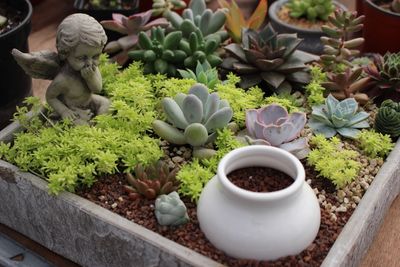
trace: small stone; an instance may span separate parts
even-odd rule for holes
[[[366,190],[369,188],[369,184],[366,182],[365,181],[361,181],[361,183],[360,184],[363,189]]]
[[[357,196],[353,196],[352,198],[355,203],[358,203],[362,200]]]
[[[346,196],[343,200],[344,203],[347,204],[349,203],[349,200]]]
[[[187,160],[191,158],[191,154],[192,154],[190,150],[186,150],[183,154],[183,156],[182,154],[183,158]]]
[[[119,205],[116,203],[114,203],[110,206],[114,209]]]
[[[339,190],[337,193],[337,195],[339,199],[343,199],[346,195],[346,194],[343,190]]]
[[[184,153],[180,150],[179,150],[175,153],[180,156]]]
[[[347,208],[344,206],[339,206],[336,210],[336,212],[347,212]]]
[[[331,221],[336,222],[337,220],[337,216],[333,213],[331,213],[330,216]]]
[[[183,158],[179,156],[176,156],[172,158],[172,161],[175,163],[180,163],[184,161],[184,158]]]
[[[125,200],[121,197],[120,197],[117,199],[121,202],[123,202]]]
[[[107,198],[103,195],[102,195],[97,198],[101,201],[102,201],[106,199]]]
[[[311,179],[308,179],[306,180],[307,184],[311,185],[311,181],[312,183]]]

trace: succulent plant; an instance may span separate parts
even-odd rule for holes
[[[378,54],[374,55],[374,64],[368,66],[364,69],[372,81],[372,87],[365,91],[369,96],[379,103],[386,99],[391,99],[396,101],[400,101],[400,52],[396,53],[386,53],[383,57]]]
[[[208,62],[211,67],[215,67],[221,64],[222,60],[216,52],[220,44],[220,38],[204,38],[203,35],[199,29],[196,29],[190,34],[188,39],[183,39],[180,41],[179,48],[185,52],[188,56],[184,61],[184,65],[186,68],[195,69],[198,61],[203,64],[204,62]]]
[[[196,29],[199,29],[202,35],[206,40],[211,39],[215,39],[219,42],[222,42],[228,38],[228,33],[223,29],[226,19],[226,10],[222,9],[219,9],[214,12],[211,10],[206,8],[206,4],[204,0],[193,0],[189,3],[189,7],[184,10],[181,16],[173,11],[168,11],[164,13],[165,18],[169,20],[174,30],[179,30],[183,32],[183,37],[190,38],[191,33],[196,31]]]
[[[389,99],[384,101],[383,101],[378,111],[378,113],[375,119],[375,129],[379,132],[383,134],[389,134],[391,137],[396,138],[400,135],[400,104]]]
[[[162,15],[171,10],[179,10],[187,7],[185,1],[179,0],[153,0],[152,10],[152,16],[158,16]]]
[[[360,131],[359,128],[369,128],[368,120],[369,114],[363,111],[357,113],[358,104],[354,98],[348,98],[340,102],[330,94],[325,101],[325,105],[316,106],[312,107],[312,113],[308,124],[313,131],[317,134],[322,134],[327,138],[333,137],[337,133],[345,137],[355,139]]]
[[[160,120],[153,121],[153,128],[156,134],[162,138],[173,144],[181,145],[185,144],[189,144],[194,147],[201,147],[214,140],[216,134],[216,130],[227,126],[231,119],[233,114],[228,102],[220,99],[217,93],[208,94],[208,88],[201,84],[196,84],[190,88],[188,95],[181,93],[175,96],[175,99],[167,97],[162,100],[163,109],[168,120],[172,125]]]
[[[242,36],[242,45],[234,43],[228,45],[224,48],[230,56],[225,58],[220,67],[227,72],[234,72],[239,75],[241,79],[240,86],[243,88],[248,88],[264,81],[275,91],[279,92],[286,92],[290,91],[292,87],[292,83],[298,83],[305,84],[310,80],[310,76],[307,71],[308,69],[305,63],[318,59],[318,57],[296,49],[302,40],[297,38],[297,34],[277,34],[269,23],[259,32],[249,29],[243,29]]]
[[[300,158],[304,158],[309,151],[307,141],[305,138],[299,138],[300,134],[306,123],[306,114],[302,112],[294,112],[288,115],[288,111],[282,106],[275,104],[271,104],[259,109],[251,109],[246,111],[246,127],[250,136],[246,136],[246,140],[251,144],[258,144],[278,147],[288,151]]]
[[[156,164],[149,166],[145,168],[140,164],[136,166],[134,172],[134,176],[127,172],[127,180],[130,186],[126,185],[125,190],[129,193],[129,197],[135,199],[141,195],[149,199],[154,199],[158,196],[163,194],[167,194],[173,191],[177,190],[179,182],[175,178],[178,171],[176,168],[170,171],[168,165],[159,160]]]
[[[113,20],[105,20],[100,22],[104,28],[110,30],[115,31],[121,34],[126,35],[118,39],[119,40],[109,42],[104,49],[105,52],[110,54],[120,52],[114,57],[119,64],[123,65],[128,59],[127,52],[133,47],[137,44],[138,40],[139,32],[143,31],[147,32],[153,27],[157,27],[157,26],[165,28],[170,24],[165,18],[161,18],[151,21],[150,22],[151,15],[151,11],[135,14],[128,17],[121,14],[114,13],[112,16]]]
[[[329,16],[335,9],[335,7],[332,0],[290,0],[287,6],[290,11],[290,16],[296,18],[304,17],[308,20],[313,22],[319,19],[320,20],[327,21]]]
[[[182,32],[177,31],[169,33],[165,36],[165,30],[159,27],[151,28],[151,38],[144,32],[139,33],[139,41],[138,43],[140,50],[133,50],[128,53],[129,56],[135,60],[139,60],[144,62],[144,74],[155,73],[167,74],[171,76],[176,76],[177,72],[177,67],[183,66],[183,61],[187,58],[187,54],[178,48],[182,37]]]
[[[327,26],[325,25],[321,27],[322,31],[328,36],[322,36],[321,41],[324,45],[324,54],[320,58],[325,71],[332,70],[343,65],[351,67],[352,65],[349,59],[355,56],[359,55],[360,51],[356,48],[363,44],[364,40],[363,38],[359,38],[351,39],[352,34],[363,29],[363,21],[365,17],[364,15],[357,17],[357,12],[350,12],[337,9],[328,19],[332,26]]]
[[[172,192],[167,195],[162,195],[157,198],[155,204],[155,213],[157,220],[160,225],[167,226],[178,226],[186,223],[189,221],[189,217],[187,213],[187,210],[185,205],[180,198],[177,192]]]
[[[197,62],[196,70],[195,71],[197,72],[193,72],[191,69],[183,70],[178,70],[183,79],[192,79],[207,86],[208,88],[213,89],[219,81],[217,68],[212,68],[208,62],[209,61],[205,61],[202,65],[200,62]]]
[[[368,95],[360,92],[369,82],[369,77],[360,78],[363,70],[362,68],[358,68],[354,70],[348,67],[345,71],[337,74],[336,73],[328,72],[327,75],[328,81],[322,83],[322,86],[331,91],[331,93],[336,99],[341,100],[348,98],[354,98],[358,103],[363,104],[368,103],[369,99]]]
[[[268,5],[267,0],[261,0],[252,15],[247,19],[246,19],[241,10],[238,6],[235,0],[229,2],[225,0],[217,0],[220,6],[227,9],[228,13],[226,14],[227,18],[225,26],[232,40],[236,43],[240,43],[242,39],[241,36],[242,32],[242,28],[257,30],[262,26],[267,15],[267,9]]]

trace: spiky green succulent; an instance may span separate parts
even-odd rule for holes
[[[177,190],[179,182],[175,179],[178,169],[174,169],[170,172],[168,165],[162,162],[163,161],[158,161],[156,164],[144,167],[140,164],[135,167],[134,171],[134,175],[127,173],[127,180],[130,186],[125,186],[125,190],[129,193],[129,197],[133,199],[137,198],[141,195],[148,199],[154,199],[158,196],[163,194],[167,194],[173,191]]]
[[[358,104],[354,98],[348,98],[340,102],[330,94],[326,99],[325,105],[316,106],[312,107],[312,112],[308,124],[313,131],[317,134],[322,134],[327,138],[333,137],[337,133],[345,137],[355,139],[359,133],[361,128],[369,128],[368,120],[369,114],[363,111],[357,112],[358,108]]]
[[[178,48],[182,37],[182,32],[177,31],[165,34],[165,30],[159,27],[151,29],[151,38],[144,32],[140,32],[138,44],[140,49],[131,51],[127,54],[133,59],[142,61],[144,64],[144,74],[155,73],[167,74],[171,76],[176,76],[177,72],[177,67],[183,66],[183,61],[187,58],[187,54],[182,50]]]
[[[168,11],[164,13],[165,17],[170,21],[172,26],[174,30],[178,30],[182,31],[184,37],[189,38],[191,33],[198,29],[200,30],[205,39],[215,39],[219,42],[222,42],[228,38],[228,33],[223,29],[226,19],[226,14],[227,10],[223,9],[219,9],[214,12],[211,10],[206,8],[206,4],[204,0],[192,0],[189,4],[188,8],[183,11],[182,16],[172,11]]]
[[[243,88],[248,88],[264,81],[275,91],[280,93],[290,91],[294,83],[304,84],[310,81],[310,76],[308,72],[308,68],[305,63],[318,59],[318,57],[296,49],[302,40],[297,38],[297,34],[277,34],[269,23],[259,32],[249,29],[243,29],[242,36],[242,45],[233,43],[226,46],[225,49],[229,55],[224,60],[220,67],[226,72],[233,72],[240,76],[241,80],[240,85]]]
[[[329,16],[335,9],[335,7],[332,0],[290,0],[287,6],[290,11],[290,16],[296,18],[305,17],[307,20],[312,21],[320,20],[327,21]]]
[[[389,134],[391,137],[396,138],[400,135],[400,104],[389,99],[384,101],[383,101],[378,111],[378,113],[375,119],[375,129],[379,132],[383,134]]]
[[[182,200],[180,198],[177,192],[172,192],[167,195],[162,195],[157,198],[155,204],[155,215],[159,224],[165,226],[176,226],[184,224],[188,222],[189,218],[186,207]]]
[[[374,65],[369,65],[364,69],[373,82],[373,86],[367,90],[367,94],[377,102],[381,102],[386,99],[391,99],[396,101],[400,101],[400,52],[396,53],[391,53],[387,52],[383,57],[378,54],[374,55]]]
[[[202,64],[198,61],[197,64],[195,72],[194,72],[190,69],[182,70],[178,70],[183,79],[192,79],[207,86],[208,88],[213,89],[219,81],[217,68],[212,68],[208,61],[206,61]]]
[[[209,94],[207,87],[202,84],[196,84],[190,88],[188,95],[181,93],[176,95],[174,99],[167,97],[162,100],[162,105],[167,119],[169,123],[159,120],[153,121],[153,128],[156,134],[162,138],[173,144],[181,145],[188,144],[196,148],[201,147],[215,140],[216,134],[216,130],[223,128],[228,125],[233,116],[233,112],[226,100],[221,100],[217,93]]]
[[[328,71],[340,69],[340,67],[345,66],[353,67],[352,66],[350,59],[360,54],[358,47],[363,44],[364,40],[363,38],[358,38],[352,39],[351,36],[358,31],[362,30],[363,26],[362,22],[366,16],[357,16],[357,12],[344,11],[338,8],[328,19],[331,24],[329,27],[325,25],[321,27],[322,31],[328,36],[322,36],[321,41],[324,45],[324,53],[320,56],[324,70]]]

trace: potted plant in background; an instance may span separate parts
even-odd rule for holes
[[[400,0],[381,1],[371,0],[367,0],[362,2],[362,10],[366,18],[364,23],[363,36],[365,38],[364,51],[367,52],[374,52],[383,54],[387,52],[400,52]]]
[[[107,19],[110,19],[113,13],[120,13],[124,15],[131,15],[134,13],[138,12],[139,4],[139,0],[75,0],[74,4],[74,8],[75,8],[77,12],[85,13],[93,17],[99,21]]]
[[[300,44],[299,49],[312,53],[321,54],[323,50],[323,45],[320,41],[320,37],[325,35],[321,29],[322,24],[327,26],[329,17],[337,7],[343,10],[348,10],[345,6],[336,1],[328,0],[308,0],[304,1],[294,0],[280,0],[275,2],[271,5],[268,13],[272,26],[280,33],[297,33],[299,38],[304,38],[303,42]]]
[[[31,94],[31,79],[18,65],[10,53],[13,48],[17,48],[22,51],[28,52],[28,38],[31,27],[32,6],[28,0],[8,0],[0,4],[0,78],[1,82],[0,89],[0,129],[7,125],[14,112],[16,111],[16,106],[22,103],[23,99],[27,96]]]

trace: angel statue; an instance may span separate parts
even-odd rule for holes
[[[107,37],[103,28],[95,19],[85,14],[78,13],[69,16],[62,21],[57,30],[56,43],[57,52],[48,51],[44,51],[29,53],[23,53],[16,49],[11,50],[14,58],[27,74],[34,78],[53,80],[47,89],[46,94],[46,101],[52,107],[56,114],[63,119],[68,119],[72,121],[76,124],[86,124],[93,116],[105,113],[108,111],[111,102],[106,98],[97,94],[102,90],[102,78],[98,67],[99,63],[99,57],[107,41]]]

